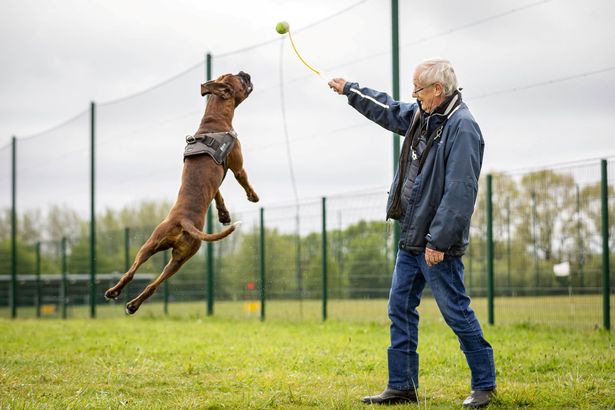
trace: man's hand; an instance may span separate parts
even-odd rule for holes
[[[431,267],[441,262],[444,258],[444,252],[442,252],[426,247],[425,250],[425,259],[428,266],[429,267]]]
[[[329,87],[340,95],[343,94],[344,87],[346,83],[346,80],[342,78],[333,78],[332,80],[328,82]]]

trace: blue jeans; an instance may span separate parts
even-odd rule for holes
[[[470,299],[466,294],[463,278],[464,274],[464,267],[460,257],[446,255],[443,261],[429,268],[426,263],[424,251],[416,254],[399,249],[393,276],[389,299],[388,314],[391,322],[390,331],[391,344],[388,350],[388,387],[400,390],[418,389],[418,378],[419,360],[417,352],[419,315],[416,309],[419,305],[424,287],[428,283],[441,313],[449,326],[457,336],[471,372],[471,386],[473,390],[489,390],[495,388],[495,367],[492,346],[484,339],[481,327],[470,305]]]

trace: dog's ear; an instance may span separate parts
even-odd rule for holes
[[[204,96],[209,94],[213,94],[220,97],[224,99],[228,99],[234,95],[234,91],[233,87],[225,83],[213,80],[205,83],[201,85],[201,95]]]

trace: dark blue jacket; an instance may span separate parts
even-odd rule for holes
[[[463,101],[445,123],[441,136],[434,144],[425,160],[421,171],[414,181],[410,198],[400,223],[401,231],[400,248],[410,251],[422,251],[426,246],[444,252],[449,255],[463,255],[469,243],[470,220],[473,212],[478,190],[478,181],[482,164],[484,148],[484,141],[478,125]],[[394,100],[386,94],[367,88],[360,88],[358,84],[347,82],[344,88],[344,94],[348,96],[348,103],[366,117],[388,130],[403,136],[409,128],[415,113],[419,108],[418,103],[405,103]],[[447,116],[440,114],[430,114],[421,113],[428,122],[426,135],[431,135],[443,122]],[[392,205],[392,197],[400,182],[398,168],[389,192],[387,215]]]

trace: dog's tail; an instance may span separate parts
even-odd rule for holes
[[[219,240],[224,238],[231,234],[241,223],[241,221],[237,221],[224,230],[220,232],[211,234],[203,232],[198,229],[189,221],[182,221],[181,225],[184,231],[188,233],[195,238],[200,240],[210,242]]]

